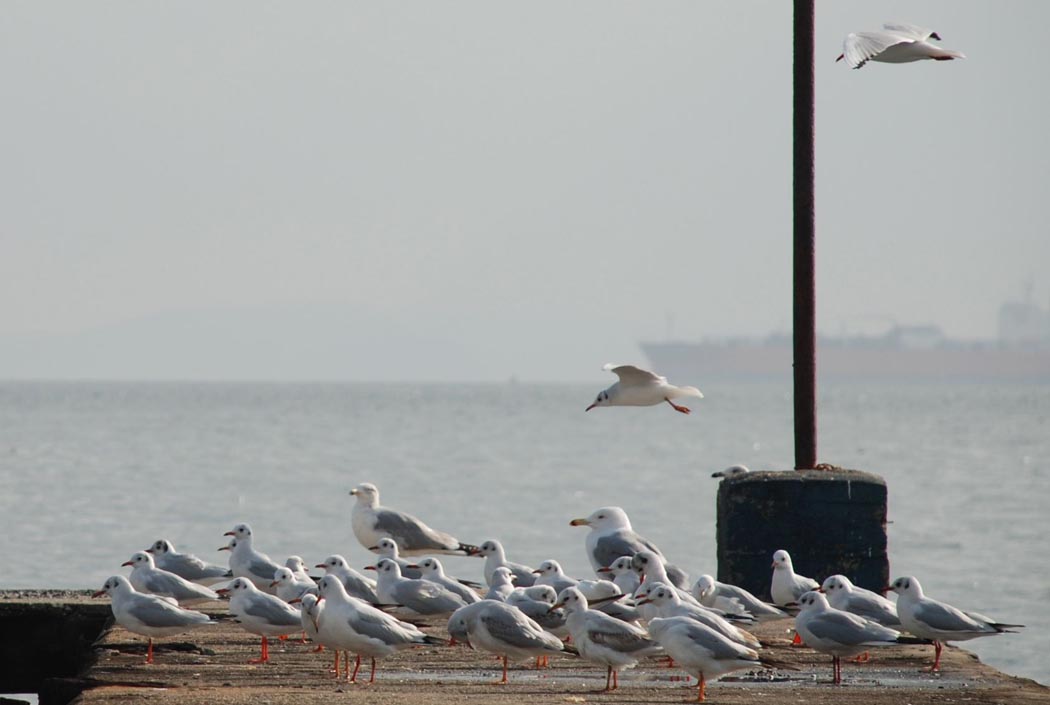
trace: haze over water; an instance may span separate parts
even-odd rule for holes
[[[251,522],[260,548],[280,560],[294,552],[312,563],[340,551],[359,569],[371,559],[350,533],[348,489],[360,481],[377,483],[384,504],[411,512],[471,543],[498,537],[513,560],[535,564],[556,557],[570,574],[588,575],[583,531],[567,522],[607,503],[624,506],[636,527],[693,576],[715,570],[715,471],[737,462],[758,469],[787,469],[792,457],[790,388],[770,383],[703,388],[707,396],[688,418],[665,408],[583,410],[601,386],[500,384],[451,385],[357,384],[34,383],[0,383],[0,535],[4,536],[0,588],[39,587],[96,588],[130,556],[161,536],[212,561],[222,562],[223,533],[239,521]],[[966,642],[985,662],[1048,683],[1050,570],[1044,546],[1050,523],[1045,507],[1050,485],[1050,386],[827,385],[820,394],[820,461],[880,473],[888,482],[891,575],[916,574],[930,595],[1004,621],[1028,624],[1024,632]],[[479,578],[480,561],[451,558],[448,571]]]

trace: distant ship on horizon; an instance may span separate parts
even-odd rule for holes
[[[1050,381],[1050,311],[1038,307],[1028,296],[1024,302],[1004,302],[998,313],[998,338],[985,340],[960,340],[948,338],[937,325],[895,325],[881,335],[817,336],[817,374],[820,379],[870,379],[920,381]],[[762,338],[728,338],[719,340],[640,342],[640,346],[656,372],[676,380],[708,381],[789,378],[792,370],[792,339],[790,333],[775,333]]]

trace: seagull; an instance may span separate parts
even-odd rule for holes
[[[637,572],[633,569],[632,556],[622,556],[611,563],[609,566],[600,568],[595,571],[600,575],[605,574],[610,574],[614,583],[621,592],[628,595],[633,595],[640,585],[641,581]]]
[[[411,568],[412,562],[401,557],[397,542],[390,538],[385,537],[379,539],[375,545],[367,549],[381,557],[388,558],[398,563],[401,568],[403,576],[409,578],[421,578],[422,574],[421,570],[417,568]]]
[[[541,563],[537,569],[532,572],[538,576],[535,584],[542,585],[547,585],[553,588],[558,593],[567,588],[578,586],[580,581],[565,574],[559,562],[555,560],[546,560]]]
[[[352,596],[374,605],[380,602],[376,587],[376,582],[351,568],[347,560],[341,555],[333,554],[314,567],[325,569],[325,573],[337,576],[343,583],[348,594]]]
[[[275,572],[270,587],[274,589],[278,598],[291,604],[294,600],[300,600],[308,593],[316,594],[317,590],[315,582],[311,579],[303,581],[289,567],[280,567]]]
[[[651,603],[654,607],[656,614],[653,618],[686,617],[698,622],[715,631],[727,639],[746,647],[754,649],[760,648],[760,642],[753,634],[734,625],[711,609],[682,601],[674,589],[662,582],[655,582],[647,585],[643,585],[636,597],[636,604],[643,605]]]
[[[935,660],[931,670],[939,671],[939,662],[944,642],[965,640],[1002,633],[1013,633],[1010,629],[1021,628],[1025,625],[998,623],[980,614],[964,612],[948,604],[925,597],[918,579],[909,576],[896,579],[889,589],[898,593],[897,610],[903,628],[918,637],[934,640]]]
[[[635,554],[632,558],[632,566],[640,578],[640,587],[657,581],[671,586],[683,601],[700,606],[698,601],[685,589],[679,585],[669,574],[669,570],[662,557],[653,551],[643,550]]]
[[[508,598],[516,589],[512,582],[512,574],[510,568],[502,566],[494,570],[490,580],[490,587],[483,599],[487,600],[506,601]]]
[[[313,578],[310,577],[306,569],[305,561],[299,556],[294,555],[286,559],[285,566],[291,570],[296,577],[297,581],[305,583],[307,581],[313,581]]]
[[[322,642],[330,645],[334,649],[340,649],[371,657],[371,672],[369,683],[375,682],[376,658],[387,656],[398,650],[416,645],[435,645],[443,642],[439,639],[426,635],[415,626],[397,619],[366,603],[347,594],[341,580],[331,574],[323,578],[318,585],[321,599],[324,603],[318,622],[318,635]],[[357,669],[356,667],[350,682],[356,682]],[[390,565],[396,568],[396,564],[390,561]]]
[[[732,671],[751,668],[773,667],[772,662],[762,660],[756,651],[729,639],[703,624],[684,616],[652,619],[649,624],[649,632],[678,667],[698,678],[698,703],[706,700],[706,683],[708,679],[714,679]]]
[[[483,573],[486,583],[491,584],[492,573],[499,567],[503,566],[511,570],[514,585],[520,587],[527,587],[535,584],[536,578],[531,567],[521,564],[507,561],[504,549],[501,543],[496,540],[487,540],[479,546],[476,555],[485,558]]]
[[[606,691],[618,689],[618,673],[620,669],[633,667],[640,659],[660,652],[660,645],[649,638],[643,629],[588,608],[587,601],[577,588],[569,587],[560,593],[552,609],[563,607],[567,616],[566,625],[582,658],[607,667]]]
[[[222,547],[217,550],[230,550],[229,566],[234,576],[248,579],[259,589],[270,594],[274,594],[274,589],[270,587],[275,571],[281,566],[272,560],[265,554],[254,549],[252,543],[252,531],[250,525],[243,523],[235,526],[233,530],[227,532],[223,535],[233,537],[227,547]]]
[[[548,632],[516,606],[492,600],[485,600],[458,609],[451,616],[448,623],[448,632],[455,639],[502,657],[503,669],[501,684],[508,684],[508,662],[511,658],[516,661],[553,654],[574,653],[558,637]]]
[[[207,563],[195,555],[177,552],[171,542],[161,538],[145,551],[152,554],[157,568],[173,573],[189,581],[208,586],[233,578],[232,572],[226,567]]]
[[[733,465],[721,471],[716,472],[711,475],[712,478],[727,478],[740,476],[750,472],[749,468],[743,465],[737,464],[738,465]]]
[[[799,599],[805,592],[818,590],[821,584],[809,577],[795,574],[791,558],[787,550],[779,550],[774,553],[772,564],[773,571],[771,583],[771,596],[775,604],[782,607],[791,604],[797,603]]]
[[[888,63],[904,63],[927,59],[942,61],[966,58],[961,52],[943,49],[929,42],[930,38],[940,42],[940,37],[936,32],[909,24],[884,24],[882,31],[849,33],[843,43],[843,53],[835,61],[844,59],[851,68],[858,69],[865,65],[869,60]]]
[[[429,557],[416,564],[411,564],[422,572],[422,579],[436,583],[444,587],[448,590],[460,596],[468,605],[481,600],[476,592],[459,581],[446,575],[442,564],[437,558]]]
[[[570,526],[588,526],[591,530],[586,539],[586,550],[593,569],[597,572],[601,568],[609,566],[621,556],[633,556],[641,551],[648,550],[663,558],[663,555],[655,545],[633,531],[631,523],[625,511],[619,507],[610,506],[597,509],[585,518],[575,518],[570,521]],[[685,588],[687,580],[685,573],[676,567],[667,564],[667,570],[674,584]]]
[[[566,615],[562,609],[550,610],[557,601],[557,593],[549,586],[531,586],[526,588],[515,588],[506,599],[507,604],[515,606],[549,632],[561,639],[568,637],[569,633],[565,625]]]
[[[377,592],[381,601],[385,604],[393,604],[400,605],[412,615],[446,615],[467,604],[465,599],[440,584],[422,579],[410,579],[402,577],[399,566],[392,560],[383,558],[374,566],[367,566],[366,569],[376,570],[378,574],[377,583]]]
[[[854,585],[845,575],[834,575],[825,579],[819,591],[824,593],[830,605],[835,608],[854,614],[888,627],[899,630],[902,626],[894,603],[874,592]]]
[[[106,580],[101,589],[92,595],[97,598],[107,594],[111,599],[111,607],[115,622],[126,630],[147,637],[148,641],[146,664],[153,664],[153,638],[174,635],[202,626],[218,624],[205,614],[181,608],[168,599],[164,597],[137,592],[128,579],[123,576],[115,575]]]
[[[364,547],[376,546],[380,538],[387,537],[395,540],[403,555],[416,555],[438,553],[457,555],[471,555],[477,552],[477,546],[463,543],[451,535],[432,529],[414,516],[380,506],[378,489],[373,483],[362,483],[349,492],[358,499],[351,512],[352,529],[355,535]]]
[[[594,401],[585,411],[602,406],[652,406],[665,402],[681,413],[688,414],[692,411],[686,406],[675,404],[671,399],[683,397],[703,398],[703,394],[695,387],[690,386],[680,387],[668,384],[667,379],[652,372],[630,365],[617,365],[607,363],[602,370],[611,371],[619,377],[619,381],[599,393]]]
[[[122,566],[131,566],[132,570],[128,580],[137,592],[173,597],[180,605],[195,604],[219,599],[219,595],[210,588],[187,580],[173,573],[156,568],[152,554],[142,551],[133,554]]]
[[[710,575],[704,574],[696,581],[691,590],[691,595],[699,601],[703,606],[718,609],[730,613],[745,612],[751,615],[757,621],[763,621],[789,617],[787,613],[780,609],[761,600],[745,589],[730,584],[717,581]]]
[[[259,659],[251,659],[248,663],[264,663],[269,661],[267,636],[285,636],[302,628],[300,612],[276,596],[262,591],[249,579],[239,576],[227,587],[216,591],[221,595],[230,594],[229,610],[243,629],[261,637],[261,654]]]
[[[816,650],[833,656],[833,684],[841,684],[841,657],[857,655],[873,647],[901,643],[899,632],[854,614],[831,607],[824,595],[816,591],[808,591],[799,597],[800,611],[795,619],[795,628],[805,644]]]

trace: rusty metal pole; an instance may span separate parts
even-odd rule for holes
[[[794,0],[793,127],[793,251],[794,295],[793,318],[795,470],[815,468],[817,455],[816,430],[816,339],[815,316],[815,277],[814,118],[814,0]]]

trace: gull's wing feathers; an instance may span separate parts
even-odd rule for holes
[[[662,557],[662,553],[652,544],[632,531],[619,530],[614,533],[602,536],[596,541],[593,552],[595,560],[602,566],[609,566],[618,558],[622,556],[633,556],[643,550],[649,550]]]
[[[859,69],[871,59],[893,46],[905,42],[916,41],[900,33],[880,32],[858,32],[848,34],[843,45],[843,54],[849,66],[855,69]]]
[[[927,599],[920,603],[914,611],[915,618],[932,629],[949,632],[956,631],[989,632],[996,630],[986,624],[982,624],[955,607],[936,601]]]
[[[553,651],[562,651],[560,639],[546,632],[536,623],[518,610],[489,610],[482,613],[479,620],[493,637],[516,648],[527,649],[545,649]]]
[[[603,366],[603,370],[610,371],[616,374],[619,378],[621,382],[626,384],[637,383],[666,382],[666,378],[658,375],[650,371],[642,369],[632,365],[616,365],[612,363],[608,363]]]
[[[207,622],[211,620],[204,614],[179,608],[162,599],[156,599],[144,600],[140,599],[133,602],[128,611],[130,615],[141,623],[153,628],[172,628]]]
[[[886,31],[896,33],[918,41],[924,41],[930,38],[939,39],[934,31],[916,25],[905,23],[886,23],[882,26]]]

